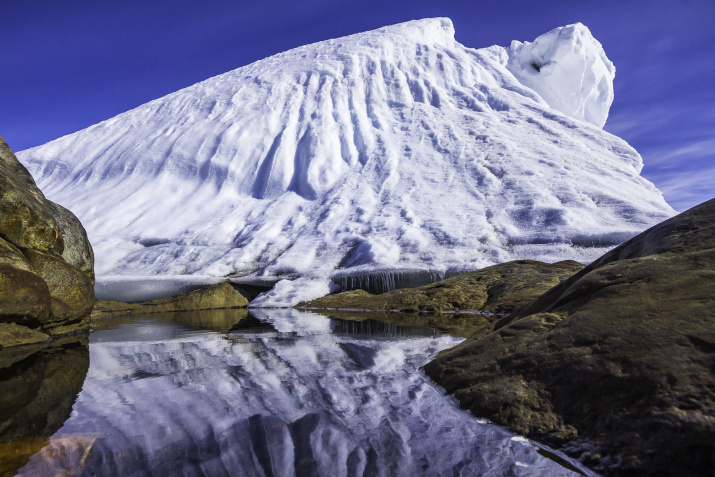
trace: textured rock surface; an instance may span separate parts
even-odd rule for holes
[[[86,327],[94,300],[93,253],[85,232],[76,217],[66,209],[45,199],[28,172],[18,161],[8,145],[0,137],[0,322],[3,331],[0,335],[0,346],[13,346],[26,343],[31,336],[67,334]]]
[[[564,261],[553,264],[527,260],[504,263],[454,277],[417,288],[404,288],[377,295],[373,295],[362,290],[355,290],[327,296],[303,305],[310,308],[325,308],[371,310],[430,311],[480,311],[500,314],[512,312],[517,308],[529,304],[540,295],[581,269],[584,265],[573,261]]]
[[[93,284],[94,282],[94,274],[93,270],[94,256],[85,230],[77,218],[68,210],[61,206],[49,201],[50,211],[59,226],[60,235],[64,245],[62,257],[66,262],[89,276]]]
[[[584,452],[588,462],[602,472],[623,475],[714,475],[715,460],[715,200],[711,200],[660,224],[631,239],[537,299],[532,305],[494,324],[495,331],[479,339],[471,339],[443,353],[425,367],[426,373],[475,414],[515,428],[517,432],[561,446],[573,453]]]
[[[97,300],[91,316],[92,320],[101,319],[130,312],[146,313],[201,310],[248,307],[248,300],[228,282],[224,282],[171,297],[140,303],[128,303],[104,300]]]
[[[0,323],[0,343],[4,346],[10,347],[12,346],[42,343],[49,340],[49,336],[36,330],[31,329],[27,327],[19,325],[15,323]]]

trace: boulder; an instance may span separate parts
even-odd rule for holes
[[[15,346],[26,342],[28,336],[61,335],[88,328],[88,320],[94,301],[93,253],[85,231],[75,216],[64,208],[47,200],[25,168],[20,164],[4,140],[0,137],[0,324],[4,325],[0,337],[0,347]]]
[[[50,211],[59,226],[60,236],[64,244],[64,248],[61,255],[63,260],[89,277],[94,285],[94,255],[85,230],[79,221],[73,213],[67,209],[55,203],[48,201]]]
[[[711,200],[660,224],[627,241],[539,297],[533,303],[494,323],[492,332],[441,353],[424,370],[476,416],[485,417],[579,457],[600,472],[616,475],[712,475],[715,471],[715,200]]]
[[[20,248],[31,248],[43,251],[53,249],[62,254],[63,245],[58,226],[49,208],[46,200],[29,173],[16,158],[12,151],[2,138],[0,138],[0,236]]]
[[[35,328],[48,321],[50,316],[51,299],[48,286],[44,280],[32,270],[30,263],[21,251],[8,242],[0,238],[0,322],[15,322],[21,325]],[[9,345],[4,341],[0,339],[0,344]]]
[[[91,313],[94,302],[94,284],[91,276],[70,265],[62,257],[33,250],[26,250],[25,253],[33,269],[47,284],[52,300],[52,322],[70,320],[74,317],[86,317]]]

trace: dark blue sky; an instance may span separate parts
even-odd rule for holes
[[[0,0],[0,105],[0,133],[15,151],[39,145],[93,124],[191,84],[296,46],[424,17],[447,16],[454,22],[458,42],[476,48],[497,44],[507,46],[513,39],[530,41],[553,28],[579,21],[589,27],[616,66],[615,100],[605,129],[627,140],[645,157],[644,175],[655,183],[675,209],[682,210],[715,196],[715,6],[714,0],[527,1],[373,0],[232,1],[144,0],[105,1],[101,0]]]

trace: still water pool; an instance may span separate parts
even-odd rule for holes
[[[94,322],[89,338],[89,367],[64,360],[86,376],[78,394],[69,386],[70,401],[45,413],[44,422],[59,421],[49,436],[35,436],[35,448],[19,464],[18,475],[129,475],[143,476],[186,475],[292,476],[539,475],[578,475],[541,454],[545,453],[524,438],[465,413],[419,370],[439,351],[458,344],[461,339],[439,334],[427,328],[400,326],[372,320],[347,321],[295,310],[216,310],[203,312],[155,314]],[[76,343],[67,348],[81,353]],[[0,381],[6,393],[8,381]],[[47,426],[35,433],[49,432]]]

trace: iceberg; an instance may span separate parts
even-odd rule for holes
[[[269,296],[260,297],[253,305],[286,307],[331,289],[331,278],[395,271],[437,274],[476,269],[514,259],[590,261],[617,244],[675,213],[652,183],[641,177],[642,159],[626,142],[602,130],[613,96],[614,67],[587,28],[579,23],[554,30],[531,42],[475,49],[457,43],[450,19],[440,18],[413,21],[293,49],[190,86],[80,131],[17,154],[49,198],[71,208],[84,224],[96,253],[98,284],[106,277],[195,275],[284,283]],[[307,291],[297,291],[300,282],[310,285]]]

